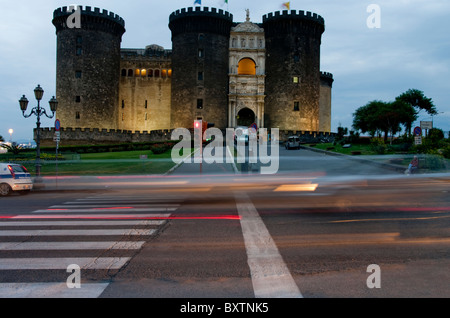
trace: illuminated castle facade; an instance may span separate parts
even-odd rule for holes
[[[150,45],[142,49],[121,48],[122,37],[125,32],[125,21],[114,13],[86,6],[77,8],[81,13],[80,28],[71,27],[68,21],[75,8],[62,7],[54,11],[53,23],[56,28],[57,42],[57,56],[56,93],[59,104],[57,115],[63,128],[97,129],[101,131],[124,131],[135,133],[174,129],[181,127],[191,128],[195,119],[202,119],[221,129],[239,126],[248,126],[254,123],[261,127],[293,131],[331,132],[331,92],[333,80],[332,74],[320,71],[320,57],[321,37],[325,29],[324,19],[319,15],[296,10],[271,13],[263,16],[262,23],[251,23],[248,10],[246,21],[241,23],[234,22],[232,14],[214,8],[200,7],[177,10],[169,16],[169,27],[172,33],[172,49],[165,49],[157,45]]]

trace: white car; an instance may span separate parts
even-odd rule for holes
[[[17,164],[7,163],[0,163],[0,196],[4,196],[9,195],[13,191],[17,191],[22,194],[26,193],[32,190],[33,186],[33,183],[30,175],[26,168],[21,165]]]
[[[234,137],[234,142],[237,143],[240,141],[246,143],[244,144],[248,144],[249,140],[249,134],[248,127],[242,126],[238,126],[237,128],[236,126]]]

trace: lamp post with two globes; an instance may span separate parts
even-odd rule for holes
[[[50,100],[49,103],[52,114],[48,115],[43,107],[40,106],[40,102],[44,94],[44,90],[38,85],[34,90],[35,97],[37,101],[37,106],[31,110],[30,114],[26,115],[25,113],[27,109],[28,104],[28,100],[24,94],[20,100],[19,99],[20,108],[22,111],[24,117],[27,118],[33,115],[37,116],[37,120],[36,125],[37,125],[36,136],[36,160],[35,164],[36,168],[36,176],[39,180],[40,176],[40,166],[41,168],[40,159],[40,126],[41,122],[40,121],[40,117],[44,115],[48,118],[53,118],[57,109],[58,103],[54,95]]]

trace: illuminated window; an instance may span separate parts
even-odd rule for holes
[[[161,72],[161,76],[162,78],[166,78],[167,76],[167,70],[165,69],[164,68]]]
[[[141,76],[144,77],[148,76],[147,75],[147,70],[145,69],[143,69],[139,72],[141,72]]]
[[[238,75],[256,75],[256,64],[252,59],[248,58],[245,58],[241,60],[238,65]]]
[[[204,56],[204,50],[203,49],[199,49],[198,52],[198,56],[199,58],[203,58]]]
[[[293,79],[293,83],[298,84],[299,82],[299,77],[298,76],[294,76]]]
[[[136,69],[135,72],[135,76],[140,76],[140,69]]]
[[[168,77],[171,78],[172,76],[172,71],[170,68],[168,71]]]

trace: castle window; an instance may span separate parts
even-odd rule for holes
[[[124,113],[122,113],[122,121],[124,121]]]
[[[77,56],[81,56],[82,54],[82,48],[81,47],[77,47],[76,50],[76,54]]]
[[[125,104],[124,100],[122,100],[121,104],[122,110],[125,106]]]
[[[252,59],[248,58],[243,58],[245,59],[240,60],[238,66],[238,75],[256,75],[256,64]]]
[[[197,109],[203,109],[203,99],[197,99]]]
[[[155,70],[154,75],[156,77],[160,77],[160,71],[159,70]]]
[[[164,68],[161,72],[161,76],[162,78],[166,78],[167,76],[167,70],[165,69]]]
[[[148,72],[148,77],[153,77],[153,70],[149,69]]]
[[[81,101],[81,96],[76,96],[75,98],[75,102],[78,103],[82,102]]]
[[[75,78],[81,78],[82,76],[82,71],[76,71],[75,74]]]
[[[145,115],[145,121],[147,121],[148,117],[146,112]]]
[[[294,109],[292,110],[296,111],[300,111],[300,103],[297,101],[295,101],[294,104]]]
[[[130,69],[128,71],[128,77],[133,77],[133,71],[134,70]]]
[[[294,76],[293,79],[293,83],[297,84],[301,81],[300,80],[298,76]]]
[[[77,36],[76,40],[76,44],[79,45],[83,44],[82,43],[82,36]]]
[[[294,54],[294,62],[299,62],[300,61],[300,57],[297,53],[295,56]]]
[[[122,69],[121,74],[122,77],[126,77],[127,75],[127,70],[126,69]]]
[[[204,73],[202,72],[198,72],[198,79],[199,81],[203,81],[204,77]]]
[[[147,70],[146,69],[142,69],[140,72],[142,77],[146,77],[147,75]]]
[[[136,69],[135,72],[135,76],[138,76],[136,77],[140,76],[140,71],[141,73],[140,69]]]
[[[146,110],[148,107],[148,102],[149,101],[145,100],[145,106],[144,106]]]
[[[204,49],[199,49],[198,52],[198,56],[199,58],[203,58],[204,56]]]
[[[168,77],[171,78],[172,76],[172,71],[170,68],[168,71]]]
[[[75,115],[75,119],[80,119],[80,112],[77,111]]]

